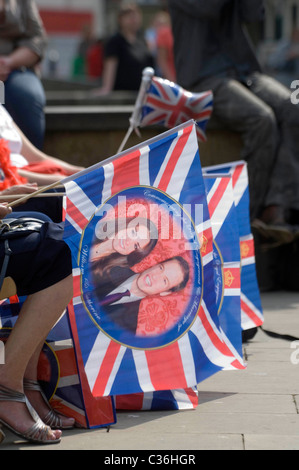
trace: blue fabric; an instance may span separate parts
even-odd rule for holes
[[[39,149],[43,149],[45,129],[45,122],[44,107],[46,103],[45,93],[41,82],[37,75],[32,70],[14,70],[5,82],[5,107],[15,122],[30,141]]]

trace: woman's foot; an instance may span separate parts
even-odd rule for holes
[[[33,442],[44,444],[59,442],[62,434],[61,430],[53,430],[49,427],[44,425],[34,412],[34,411],[26,401],[25,395],[20,392],[4,387],[0,385],[0,422],[17,435]]]
[[[45,424],[49,426],[53,429],[59,429],[63,430],[68,429],[72,429],[75,425],[75,420],[54,411],[51,407],[43,393],[38,382],[37,381],[25,379],[24,382],[24,387],[25,393],[29,401],[40,417]]]

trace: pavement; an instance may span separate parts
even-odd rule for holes
[[[113,425],[108,433],[106,429],[64,431],[61,443],[53,446],[36,446],[19,442],[9,432],[0,450],[101,450],[102,463],[118,464],[123,463],[117,451],[131,451],[125,454],[133,456],[135,451],[150,451],[149,455],[155,455],[150,462],[159,464],[159,452],[166,451],[170,455],[185,451],[190,459],[196,451],[209,450],[299,450],[299,341],[286,340],[270,337],[260,328],[255,337],[244,345],[244,356],[247,362],[247,368],[243,371],[222,371],[199,384],[199,406],[193,411],[157,412],[117,412],[117,424]],[[261,294],[265,318],[264,329],[299,337],[299,292],[270,292]],[[132,459],[131,466],[135,466]]]

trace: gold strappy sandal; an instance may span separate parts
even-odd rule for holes
[[[19,392],[0,385],[0,402],[15,402],[24,403],[27,407],[29,413],[35,422],[35,424],[24,433],[19,432],[10,425],[0,418],[0,424],[1,424],[12,432],[19,437],[33,443],[47,445],[60,443],[61,439],[60,438],[54,440],[48,439],[51,428],[43,423],[29,402],[24,394]],[[5,436],[5,435],[1,429],[1,433],[0,438],[0,442],[2,442]]]
[[[46,397],[40,385],[37,381],[26,379],[23,380],[24,391],[38,391],[49,408],[49,413],[41,420],[53,430],[66,430],[73,429],[75,425],[69,426],[64,426],[62,422],[61,415],[57,413],[53,410]]]

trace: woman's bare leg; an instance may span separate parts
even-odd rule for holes
[[[28,297],[24,303],[16,323],[5,345],[5,364],[0,366],[0,384],[23,393],[23,379],[28,365],[31,359],[36,353],[43,339],[46,338],[51,329],[58,320],[72,297],[72,277],[71,275],[54,285]],[[26,431],[33,423],[24,405],[20,403],[16,403],[0,402],[0,417],[11,425],[20,432]],[[48,439],[58,439],[60,431],[53,431]]]

